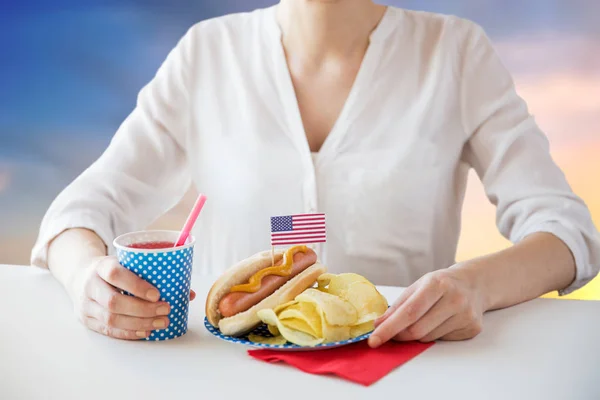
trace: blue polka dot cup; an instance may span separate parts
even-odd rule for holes
[[[191,235],[185,244],[176,248],[172,247],[180,233],[176,231],[143,231],[124,234],[114,240],[117,256],[120,264],[157,288],[160,292],[160,299],[170,304],[171,310],[168,316],[170,323],[167,328],[153,331],[145,340],[152,341],[159,341],[173,339],[184,335],[188,328],[189,302],[193,257],[194,239]],[[159,248],[137,248],[142,247],[161,247]]]

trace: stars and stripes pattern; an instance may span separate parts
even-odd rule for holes
[[[272,246],[316,243],[321,243],[326,242],[326,225],[325,214],[294,214],[296,215],[278,216],[271,217],[271,242]]]

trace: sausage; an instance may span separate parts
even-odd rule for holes
[[[223,317],[229,317],[247,310],[261,301],[273,293],[288,281],[312,265],[317,261],[317,254],[313,251],[309,249],[306,253],[299,252],[294,255],[291,274],[287,276],[267,275],[262,279],[260,288],[255,293],[241,292],[231,292],[225,295],[219,302],[219,311]],[[280,260],[276,265],[280,265],[284,260]]]

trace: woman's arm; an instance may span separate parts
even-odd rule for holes
[[[191,70],[198,51],[195,38],[198,33],[197,28],[192,28],[171,51],[151,81],[140,91],[135,108],[118,129],[108,147],[96,161],[60,193],[50,206],[42,222],[37,242],[32,252],[31,261],[33,266],[47,267],[47,256],[48,244],[63,231],[73,228],[83,228],[96,232],[110,251],[113,238],[121,234],[143,228],[173,206],[183,197],[191,182],[187,158],[187,146],[191,119],[193,115],[189,92],[193,82]]]
[[[511,306],[537,297],[543,294],[569,286],[575,278],[575,263],[570,251],[562,241],[551,233],[533,233],[514,246],[496,253],[456,264],[449,268],[428,274],[409,287],[381,318],[376,323],[377,328],[369,340],[369,344],[375,347],[390,339],[409,341],[416,340],[427,342],[439,339],[450,340],[471,339],[483,330],[482,316],[486,311]]]
[[[576,275],[575,261],[569,249],[562,241],[552,234],[541,232],[532,234],[513,246],[499,252],[468,261],[452,267],[463,269],[471,274],[482,294],[484,311],[503,308],[536,298],[547,293],[566,288],[574,282]]]
[[[488,310],[511,306],[555,290],[564,295],[588,283],[600,270],[600,241],[586,206],[571,190],[563,174],[551,158],[547,139],[537,126],[524,101],[517,95],[511,78],[497,56],[484,32],[476,25],[463,23],[460,27],[467,36],[455,53],[463,55],[460,80],[460,98],[465,136],[463,160],[475,169],[485,188],[488,198],[497,208],[497,224],[501,233],[515,244],[511,248],[428,274],[409,287],[379,321],[369,341],[374,347],[390,339],[431,341],[436,339],[459,340],[471,338],[482,330],[482,314]]]
[[[75,229],[69,229],[60,234],[48,244],[48,267],[54,276],[65,288],[70,295],[75,291],[74,287],[74,282],[77,272],[94,261],[107,255],[107,249],[105,244],[100,237],[90,230],[77,228]]]
[[[390,339],[411,341],[416,340],[427,342],[439,339],[450,340],[462,340],[472,338],[483,330],[482,315],[487,311],[507,307],[536,298],[543,294],[569,286],[575,279],[575,264],[573,256],[567,246],[553,234],[541,232],[532,234],[513,246],[496,253],[459,263],[447,269],[434,272],[426,275],[406,290],[402,295],[376,323],[377,328],[369,340],[370,345],[375,347]]]
[[[498,272],[489,272],[495,283],[489,282],[496,293],[492,306],[508,306],[557,289],[563,295],[583,286],[595,276],[600,268],[600,245],[598,234],[586,205],[571,189],[563,173],[552,158],[547,138],[537,125],[524,100],[517,95],[512,78],[502,63],[482,29],[473,24],[465,47],[461,81],[462,118],[466,139],[462,160],[473,167],[484,186],[487,197],[496,207],[497,225],[502,235],[516,244],[513,248],[480,259],[472,264],[486,265]],[[524,240],[534,234],[536,239]],[[521,293],[515,297],[511,293]]]
[[[168,326],[168,304],[159,301],[159,293],[154,287],[120,265],[110,251],[113,239],[120,234],[145,228],[148,224],[177,203],[190,185],[190,175],[187,163],[187,137],[192,116],[189,92],[193,80],[189,71],[198,50],[193,41],[198,29],[192,28],[170,53],[151,82],[140,91],[136,107],[120,127],[105,152],[55,199],[43,219],[38,239],[31,256],[32,265],[49,268],[70,294],[77,315],[87,327],[107,335],[124,339],[138,339],[147,336],[151,330]],[[121,291],[132,293],[135,297],[123,295]]]

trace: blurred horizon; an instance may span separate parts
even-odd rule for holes
[[[274,5],[277,1],[257,0],[222,0],[218,2],[182,0],[167,3],[156,0],[87,1],[61,0],[54,1],[29,0],[0,5],[0,45],[3,50],[0,68],[0,222],[0,263],[26,264],[43,215],[55,196],[102,153],[118,127],[134,107],[137,93],[151,78],[177,40],[194,24],[204,19]],[[380,2],[399,7],[450,14],[470,19],[483,26],[515,80],[519,93],[527,102],[533,115],[550,140],[552,154],[575,191],[590,208],[596,227],[600,226],[600,111],[600,25],[596,19],[600,14],[600,0],[559,0],[552,2],[537,0],[527,2],[491,0],[413,0]],[[457,256],[460,260],[499,250],[510,244],[496,230],[494,208],[488,201],[476,176],[471,174],[463,211],[463,228]],[[157,221],[154,226],[177,228],[181,225],[193,197],[191,193],[179,207]],[[569,297],[574,298],[600,298],[600,278]]]

